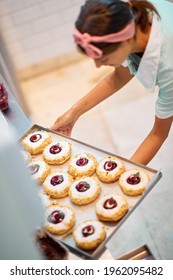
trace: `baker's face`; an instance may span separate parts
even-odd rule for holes
[[[127,59],[128,56],[131,52],[131,48],[129,42],[130,41],[124,41],[126,42],[122,42],[117,49],[113,52],[109,54],[105,55],[104,54],[101,58],[95,59],[94,60],[96,67],[106,66],[110,66],[117,67],[121,66],[123,62]]]

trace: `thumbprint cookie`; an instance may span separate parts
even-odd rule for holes
[[[82,153],[84,154],[79,154],[74,156],[70,161],[68,165],[68,170],[69,174],[73,176],[75,178],[85,176],[89,176],[93,175],[96,169],[97,162],[95,158],[92,154],[88,153]]]
[[[67,173],[61,171],[57,171],[55,172],[54,172],[47,177],[43,184],[44,189],[47,194],[48,195],[52,198],[62,198],[68,195],[69,189],[73,181],[72,177]]]
[[[45,148],[43,152],[43,159],[49,164],[55,165],[59,165],[64,163],[70,158],[71,154],[71,145],[69,142],[65,141],[57,141],[52,143]]]
[[[45,214],[45,223],[44,228],[49,232],[55,235],[59,235],[67,233],[68,231],[72,229],[75,223],[75,215],[74,211],[70,208],[66,206],[52,205],[51,205],[46,209]]]
[[[23,150],[20,151],[20,152],[25,163],[29,163],[32,159],[31,155],[27,152]]]
[[[119,184],[121,188],[124,193],[130,196],[135,196],[140,195],[145,191],[146,187],[147,184],[149,180],[149,176],[142,171],[136,169],[132,169],[132,170],[127,171],[122,174],[119,179]]]
[[[97,166],[96,171],[97,177],[98,175],[99,180],[105,183],[112,183],[118,180],[120,176],[125,169],[124,165],[122,161],[116,157],[112,156],[108,156],[100,161]]]
[[[126,201],[123,196],[114,194],[112,196],[112,194],[110,195],[105,195],[99,199],[97,203],[96,204],[96,213],[99,219],[103,221],[114,222],[118,221],[125,215],[128,210],[128,205]]]
[[[30,154],[35,155],[42,153],[42,152],[46,146],[50,143],[51,143],[51,137],[47,132],[43,131],[36,131],[26,136],[22,141],[22,143],[24,147]]]
[[[97,248],[104,240],[106,236],[106,234],[105,227],[98,221],[92,220],[88,220],[90,221],[85,221],[77,226],[75,230],[74,228],[73,235],[73,237],[76,244],[79,248],[86,250],[92,250]]]
[[[69,196],[72,202],[79,205],[83,205],[91,203],[93,201],[99,196],[101,189],[99,182],[95,179],[90,177],[83,177],[79,179],[73,182],[73,183],[70,187],[69,192]]]
[[[39,161],[34,161],[29,164],[28,163],[28,168],[29,172],[34,180],[35,180],[39,183],[43,183],[47,176],[50,174],[51,170],[50,168],[44,161],[38,160]]]

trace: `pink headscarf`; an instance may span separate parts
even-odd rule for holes
[[[74,37],[75,43],[80,45],[84,48],[87,55],[94,59],[101,58],[103,54],[103,51],[92,44],[93,43],[109,43],[122,42],[133,37],[135,33],[135,24],[134,19],[132,22],[127,25],[124,29],[118,32],[102,36],[93,36],[87,33],[80,33],[80,31],[75,27],[73,35]]]

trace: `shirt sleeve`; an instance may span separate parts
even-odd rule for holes
[[[164,49],[164,53],[160,54],[162,55],[162,62],[160,66],[159,64],[159,69],[157,77],[157,83],[159,87],[159,92],[155,107],[156,112],[156,116],[162,119],[164,119],[173,116],[173,56],[172,51],[170,52],[169,46],[168,48]]]

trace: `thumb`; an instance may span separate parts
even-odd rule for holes
[[[58,118],[54,123],[50,128],[50,129],[55,130],[57,130],[61,125],[60,121],[59,120]]]
[[[57,130],[59,127],[59,125],[57,124],[55,124],[51,126],[48,128],[52,130]]]

